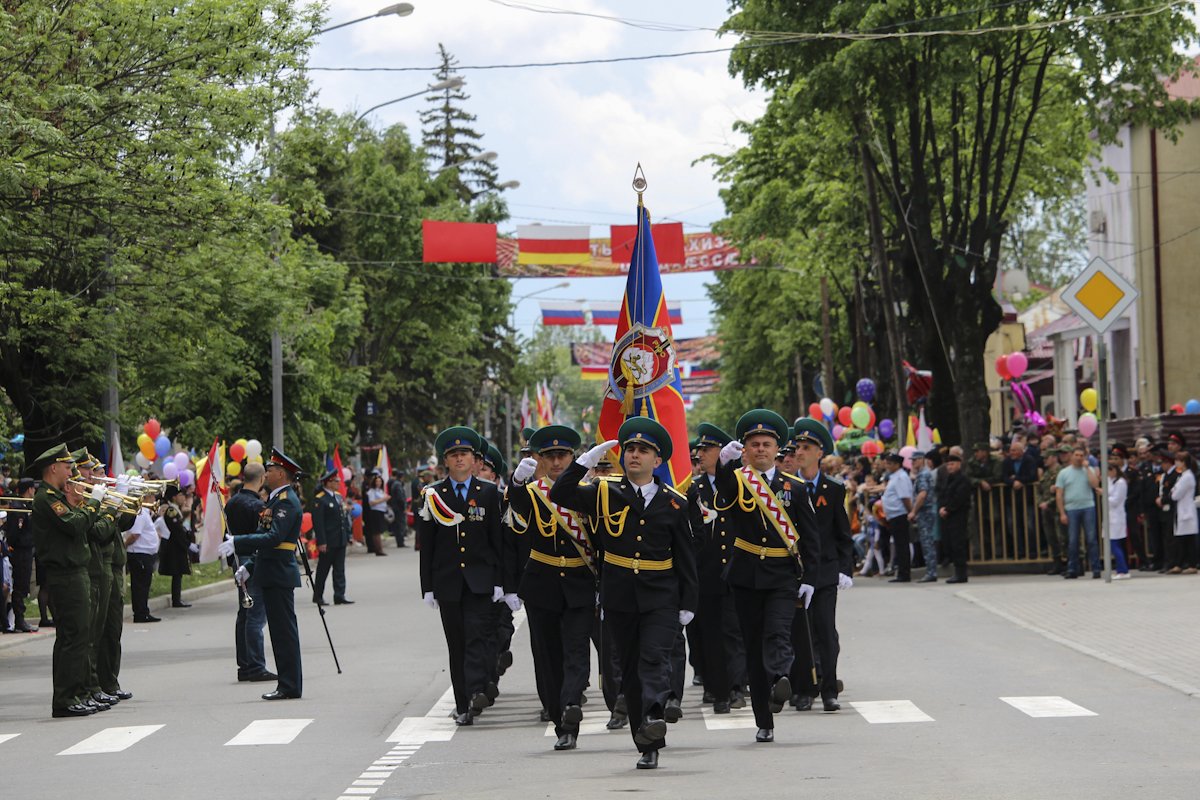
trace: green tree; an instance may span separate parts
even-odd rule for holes
[[[1176,74],[1188,64],[1180,52],[1195,41],[1195,28],[1183,5],[1150,10],[1133,1],[1100,4],[1071,2],[968,4],[948,2],[838,2],[780,3],[769,0],[734,0],[725,29],[742,36],[729,65],[749,85],[764,86],[812,124],[837,128],[854,147],[812,168],[842,181],[857,169],[861,177],[857,192],[865,209],[856,229],[866,236],[888,314],[895,307],[906,320],[888,321],[892,351],[896,351],[902,324],[920,363],[934,372],[933,414],[948,440],[976,438],[989,430],[983,359],[984,342],[1000,321],[1000,308],[991,294],[1005,233],[1019,205],[1031,198],[1050,199],[1064,196],[1075,186],[1094,141],[1110,142],[1126,122],[1149,122],[1168,129],[1189,113],[1188,103],[1168,97],[1161,79]],[[1096,14],[1122,15],[1089,21]],[[821,38],[786,32],[829,34]]]
[[[470,98],[460,86],[431,94],[426,100],[431,106],[420,113],[423,147],[436,167],[449,173],[457,195],[466,203],[478,194],[495,190],[497,185],[497,170],[493,162],[477,159],[484,152],[480,142],[484,136],[472,127],[477,117],[466,111],[462,105]],[[441,63],[436,75],[439,82],[461,77],[456,69],[457,60],[439,43],[438,53]]]

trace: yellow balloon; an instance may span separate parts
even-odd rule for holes
[[[1093,388],[1087,388],[1082,391],[1080,395],[1080,402],[1083,408],[1089,412],[1093,412],[1097,409],[1098,397],[1097,391]]]
[[[870,408],[869,404],[864,401],[859,400],[852,405],[852,411],[861,408],[867,411],[869,419],[869,414]]]
[[[228,464],[226,470],[228,477],[235,477],[241,473],[241,464],[235,461]]]
[[[147,434],[143,432],[137,436],[137,443],[140,450],[144,450],[147,444],[152,448],[154,444],[154,440]]]
[[[238,444],[244,449],[247,444],[247,440],[244,438],[240,438],[233,444]]]
[[[253,456],[247,456],[248,463],[252,463],[263,464],[263,457],[260,455]]]

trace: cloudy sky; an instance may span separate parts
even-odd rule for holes
[[[686,231],[704,230],[724,213],[710,165],[691,163],[709,153],[728,153],[743,142],[731,129],[735,120],[757,118],[765,103],[764,94],[745,90],[727,71],[727,52],[634,62],[511,69],[473,69],[489,65],[610,58],[724,48],[734,43],[711,32],[727,17],[725,0],[540,0],[413,0],[413,15],[374,19],[321,35],[309,61],[321,104],[340,111],[361,110],[416,91],[431,82],[441,42],[462,64],[468,111],[475,114],[485,149],[497,151],[500,181],[520,180],[520,188],[505,193],[513,219],[502,230],[530,222],[591,224],[593,237],[607,236],[608,224],[633,224],[636,197],[629,185],[636,165],[640,161],[650,184],[645,199],[654,221],[682,221]],[[588,278],[519,302],[514,323],[523,334],[530,335],[539,316],[538,299],[619,299],[624,280]],[[708,333],[710,307],[703,287],[709,274],[664,277],[668,299],[683,301],[684,325],[676,330],[677,337]],[[401,123],[418,132],[422,97],[372,112],[371,119],[379,126]],[[331,0],[327,23],[331,25],[371,14],[388,4],[385,0]],[[514,282],[514,298],[556,285],[560,280],[525,279]],[[326,71],[334,67],[427,68],[408,71],[376,72]]]

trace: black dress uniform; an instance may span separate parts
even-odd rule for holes
[[[300,501],[292,487],[286,484],[272,492],[260,516],[260,532],[233,537],[234,550],[239,556],[253,555],[252,569],[255,582],[262,590],[270,639],[276,663],[277,689],[264,695],[264,699],[289,699],[302,697],[302,670],[298,628],[294,607],[294,589],[301,586],[300,573],[296,563],[296,551],[300,537],[303,513]],[[268,467],[282,467],[294,477],[299,471],[298,465],[273,447],[272,460]]]
[[[424,489],[419,531],[421,594],[430,595],[437,601],[448,649],[450,672],[459,724],[471,724],[471,716],[479,713],[494,700],[495,686],[488,687],[489,659],[496,657],[491,648],[495,588],[504,586],[499,491],[494,484],[471,476],[459,489],[449,477]],[[442,456],[462,446],[479,451],[479,435],[469,428],[455,427],[439,434],[437,449]]]
[[[238,586],[239,601],[235,624],[235,655],[239,680],[254,680],[257,676],[269,680],[276,677],[267,670],[262,639],[262,629],[265,623],[265,602],[260,591],[248,583]],[[229,532],[234,537],[253,534],[258,531],[265,504],[257,492],[243,487],[231,497],[224,508]],[[253,557],[246,557],[238,560],[250,572],[253,568]],[[249,609],[245,604],[247,595],[258,598]]]
[[[569,749],[574,743],[582,716],[581,699],[590,675],[590,636],[594,617],[596,586],[594,555],[589,544],[579,545],[573,533],[563,525],[573,518],[556,510],[547,496],[553,485],[547,478],[513,486],[508,495],[511,508],[530,523],[525,535],[530,545],[530,552],[518,588],[518,594],[525,605],[531,638],[535,641],[535,657],[541,662],[538,669],[546,685],[547,713],[556,726],[559,749]],[[533,434],[530,443],[536,453],[548,453],[557,450],[573,451],[580,443],[580,434],[564,426],[545,426]]]
[[[313,528],[317,546],[325,546],[325,551],[319,553],[314,587],[313,602],[323,603],[325,584],[331,570],[333,574],[333,597],[335,604],[347,604],[346,592],[345,557],[352,534],[351,524],[345,512],[340,495],[321,487],[315,494],[311,509]],[[321,483],[331,478],[333,474],[327,474]]]
[[[29,632],[33,631],[25,619],[26,605],[25,601],[30,592],[34,561],[34,546],[30,515],[22,513],[10,513],[4,524],[4,534],[9,547],[13,578],[11,599],[14,615],[14,630],[21,632]],[[33,482],[23,478],[17,488],[17,495],[23,498],[28,490],[33,487]]]
[[[773,467],[764,476],[796,530],[799,561],[788,549],[779,532],[772,526],[752,495],[741,484],[735,473],[743,464],[739,458],[717,467],[717,492],[733,501],[728,511],[735,540],[724,575],[732,589],[745,647],[752,704],[761,742],[773,739],[773,716],[791,696],[790,673],[794,656],[791,639],[791,630],[802,573],[801,564],[816,565],[821,555],[814,511],[800,478]],[[782,418],[770,411],[756,410],[745,414],[738,422],[737,436],[742,439],[757,434],[773,434],[782,442],[788,439],[789,426]]]
[[[695,612],[698,602],[696,567],[685,496],[654,478],[658,490],[643,508],[641,497],[627,478],[606,478],[594,483],[580,483],[589,469],[575,460],[560,477],[549,494],[552,501],[592,517],[597,535],[592,542],[600,557],[600,604],[622,663],[622,693],[625,698],[635,744],[641,753],[650,754],[647,766],[657,765],[656,752],[665,745],[665,723],[659,723],[672,696],[670,656],[680,629],[679,611]],[[670,454],[670,437],[660,424],[646,418],[629,419],[617,434],[623,448],[630,441],[643,441],[658,449],[666,461]]]

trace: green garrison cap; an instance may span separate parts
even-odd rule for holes
[[[489,441],[481,434],[479,436],[479,446],[475,453],[483,459],[487,455],[489,447],[491,446]]]
[[[499,450],[493,445],[489,444],[487,453],[484,457],[484,461],[499,475],[505,475],[507,472],[507,465]]]
[[[562,425],[548,425],[534,431],[529,440],[529,444],[533,451],[540,454],[557,450],[563,450],[573,452],[581,445],[581,437],[579,433],[570,427]]]
[[[45,451],[26,468],[26,476],[40,479],[44,470],[51,465],[57,462],[63,462],[70,463],[74,461],[70,452],[64,443]]]
[[[781,445],[785,445],[789,437],[790,428],[782,416],[773,411],[759,408],[746,412],[738,421],[735,432],[738,439],[744,441],[747,436],[758,434],[767,434],[775,436]]]
[[[629,442],[640,442],[654,448],[665,462],[669,459],[673,451],[673,444],[670,436],[666,429],[658,422],[648,417],[633,417],[626,420],[619,428],[617,436],[622,450]]]
[[[527,444],[536,430],[535,428],[531,427],[524,427],[521,432],[521,437]]]
[[[474,429],[464,426],[453,426],[440,432],[435,441],[435,449],[440,459],[450,452],[457,450],[468,450],[472,452],[479,452],[481,436]]]
[[[833,454],[834,448],[834,442],[831,434],[824,424],[811,418],[803,417],[796,420],[793,429],[793,441],[797,444],[804,442],[810,442],[820,447],[825,455]]]
[[[732,437],[718,427],[709,423],[700,423],[697,429],[697,437],[696,447],[718,446],[722,447],[731,441]]]

